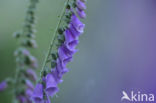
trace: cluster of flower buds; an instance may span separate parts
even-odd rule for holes
[[[80,18],[84,19],[85,17],[86,19],[86,14],[84,10],[86,9],[86,5],[85,4],[86,0],[77,0],[76,6],[77,5],[76,11]]]
[[[49,98],[54,96],[59,90],[58,85],[59,83],[63,82],[62,78],[65,73],[69,71],[67,68],[67,63],[71,61],[72,61],[73,55],[77,52],[76,47],[78,45],[79,41],[79,37],[84,31],[85,24],[82,23],[78,17],[78,16],[81,18],[85,18],[86,16],[85,12],[83,11],[86,9],[85,0],[75,0],[73,3],[69,2],[67,3],[65,12],[63,25],[58,30],[58,34],[56,39],[57,43],[55,44],[56,48],[56,52],[55,54],[53,49],[51,55],[51,68],[44,68],[44,71],[41,72],[41,79],[36,86],[33,93],[32,98],[34,102],[35,103],[51,103]]]
[[[35,29],[36,18],[35,17],[36,5],[38,2],[38,0],[30,0],[30,4],[28,7],[26,14],[26,16],[23,28],[21,32],[15,32],[13,36],[18,39],[20,40],[20,47],[18,47],[14,54],[16,58],[16,62],[17,66],[16,70],[16,74],[15,78],[13,78],[11,83],[15,86],[13,92],[14,90],[15,100],[16,102],[14,103],[32,103],[31,96],[33,92],[34,88],[34,84],[32,83],[35,83],[37,79],[37,76],[35,70],[36,69],[38,68],[37,60],[29,51],[29,49],[34,48],[38,47],[37,46],[35,39],[34,40],[36,30]],[[4,80],[4,81],[0,83],[0,91],[2,91],[7,88],[9,84],[8,85],[9,81],[8,80]]]

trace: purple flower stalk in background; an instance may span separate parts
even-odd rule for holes
[[[35,35],[35,31],[36,31],[34,27],[35,27],[35,23],[36,19],[35,15],[36,5],[38,2],[38,0],[30,0],[30,5],[29,5],[27,10],[26,17],[24,24],[24,28],[23,28],[22,32],[16,33],[16,35],[14,35],[16,38],[21,39],[20,43],[20,47],[16,50],[15,55],[16,57],[17,69],[14,86],[15,86],[15,96],[19,103],[32,103],[32,101],[31,97],[33,93],[34,87],[33,82],[36,82],[37,78],[36,72],[32,69],[34,69],[38,68],[37,60],[29,51],[29,49],[36,48],[37,46],[35,39],[34,40]]]
[[[23,28],[20,32],[16,32],[13,36],[17,39],[21,39],[19,41],[19,46],[15,52],[14,55],[16,58],[16,73],[14,78],[11,78],[7,79],[1,83],[0,84],[0,91],[2,91],[12,84],[14,87],[13,86],[14,92],[14,101],[18,101],[15,103],[32,103],[31,97],[33,93],[34,87],[33,82],[36,82],[37,78],[36,72],[32,69],[34,69],[38,68],[37,60],[29,51],[29,49],[36,48],[37,46],[35,39],[34,40],[35,34],[35,23],[36,19],[35,17],[36,5],[38,1],[39,0],[29,0],[29,4],[30,3],[27,10]]]

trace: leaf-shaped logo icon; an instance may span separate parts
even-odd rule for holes
[[[131,101],[131,100],[128,95],[125,91],[122,91],[123,97],[122,95],[121,101],[126,100]]]

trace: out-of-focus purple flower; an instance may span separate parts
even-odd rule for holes
[[[42,103],[43,101],[43,85],[39,83],[36,85],[36,86],[32,95],[32,98],[35,103]]]
[[[71,18],[71,22],[74,27],[77,31],[77,32],[82,33],[84,32],[85,23],[84,25],[74,13]]]
[[[28,98],[30,98],[33,94],[33,90],[32,90],[28,88],[27,88],[25,93]]]
[[[33,56],[31,56],[29,57],[31,62],[37,62],[37,59]]]
[[[25,96],[21,95],[20,95],[16,97],[19,102],[20,103],[26,103],[27,100]]]
[[[38,66],[37,62],[35,62],[30,65],[34,68],[38,68]]]
[[[30,53],[27,49],[23,49],[22,52],[24,56],[29,56],[30,54]]]
[[[38,67],[37,60],[34,56],[30,56],[29,58],[30,58],[31,65],[33,68],[37,68]]]
[[[5,90],[8,86],[7,82],[5,81],[4,81],[0,83],[0,91],[1,91]]]
[[[27,79],[26,82],[27,89],[28,88],[32,90],[34,89],[34,86],[31,81]]]
[[[80,10],[79,8],[76,8],[76,11],[80,18],[84,19],[85,17],[86,19],[86,14],[84,10]]]
[[[35,71],[31,69],[27,69],[26,72],[29,77],[34,81],[36,81],[37,80],[37,76]]]
[[[52,96],[57,93],[55,92],[58,92],[58,89],[57,84],[54,77],[50,72],[48,75],[47,73],[46,80],[46,91],[49,96]]]
[[[85,3],[80,0],[77,0],[76,4],[79,9],[84,10],[86,9],[86,7]]]

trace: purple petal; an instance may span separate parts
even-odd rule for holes
[[[71,42],[75,40],[75,36],[71,33],[69,29],[67,29],[64,34],[65,36],[65,41],[68,42],[66,43]]]
[[[71,62],[73,58],[72,57],[68,57],[70,58],[65,59],[62,61],[60,61],[64,64],[61,64],[66,66],[67,63]]]
[[[67,43],[65,41],[65,44],[69,50],[74,51],[75,51],[75,49],[79,42],[78,40],[74,40],[74,41]]]
[[[59,57],[63,62],[65,59],[71,58],[76,51],[77,50],[74,50],[72,51],[67,48],[66,45],[62,45],[59,49],[58,51]]]
[[[71,22],[74,27],[76,30],[76,31],[80,33],[80,34],[84,32],[85,23],[84,25],[75,14],[73,14],[71,20]],[[72,25],[71,27],[72,30]]]
[[[57,93],[55,92],[58,92],[58,89],[57,84],[54,77],[50,72],[46,77],[46,92],[47,92],[49,96],[52,96]]]
[[[71,33],[75,39],[76,40],[77,40],[81,33],[77,30],[76,29],[73,25],[72,23],[70,24],[69,25],[69,29]]]

